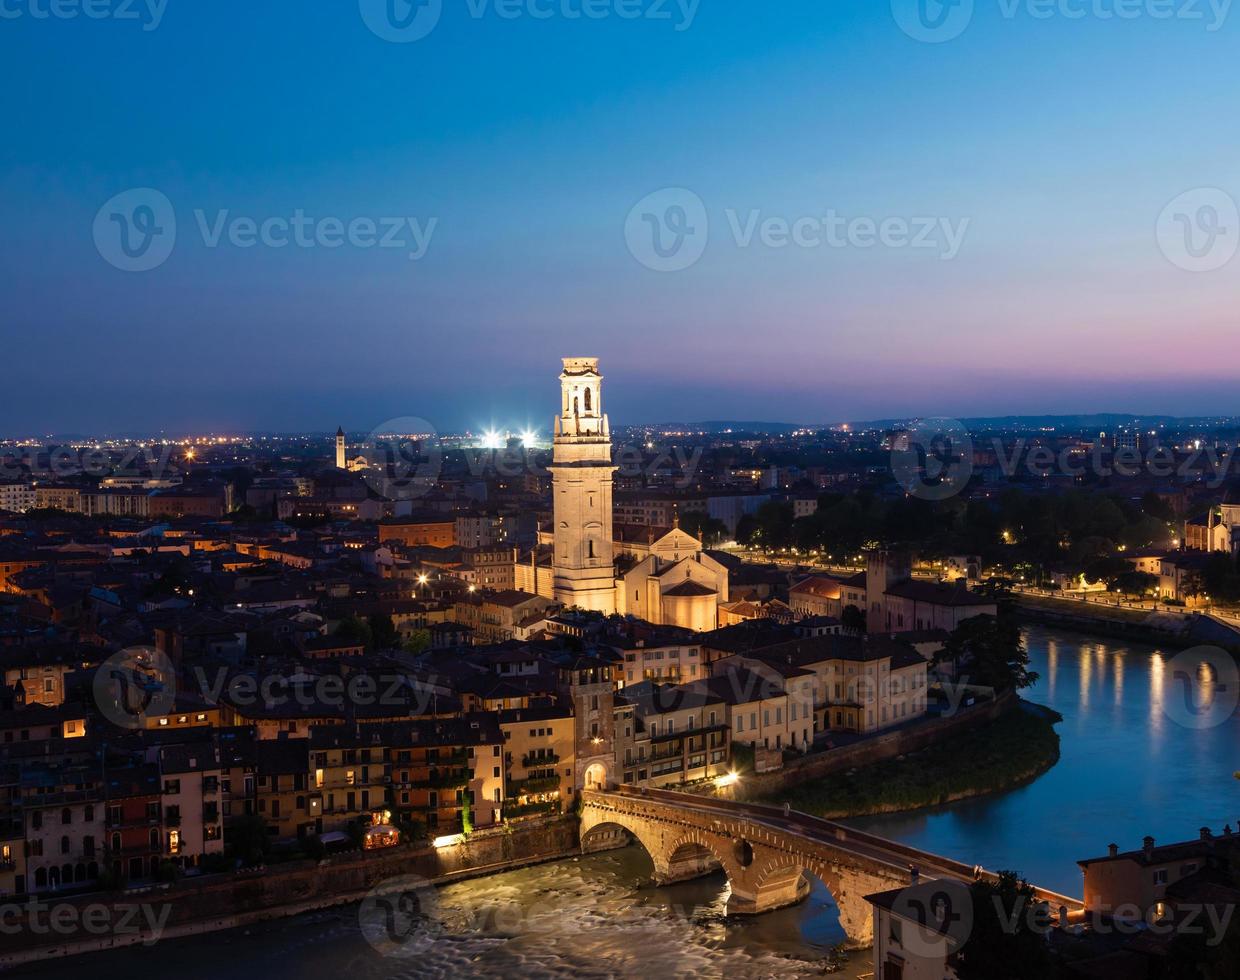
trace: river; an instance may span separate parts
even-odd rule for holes
[[[126,980],[137,973],[200,980],[234,976],[281,980],[388,980],[517,976],[531,978],[639,976],[759,978],[821,976],[825,957],[844,938],[828,893],[818,881],[804,904],[746,921],[725,919],[726,882],[718,876],[665,888],[649,886],[650,860],[635,847],[449,885],[436,893],[430,938],[386,951],[382,932],[354,907],[329,910],[240,930],[92,957],[88,967],[95,980]],[[1061,712],[1062,759],[1049,773],[1014,791],[927,811],[852,820],[853,825],[973,864],[1016,870],[1041,885],[1078,896],[1081,891],[1076,859],[1104,854],[1109,842],[1136,849],[1146,833],[1164,841],[1196,837],[1198,827],[1240,822],[1240,784],[1231,773],[1240,766],[1240,717],[1234,711],[1206,725],[1183,713],[1168,656],[1147,647],[1035,627],[1025,633],[1038,683],[1025,696]],[[87,964],[76,961],[52,961],[20,972],[20,976],[53,977]],[[854,953],[840,977],[853,977],[870,969],[867,955]]]
[[[928,810],[851,820],[852,825],[938,853],[995,870],[1015,870],[1041,886],[1079,897],[1083,881],[1076,860],[1105,855],[1110,842],[1124,850],[1139,849],[1146,834],[1162,842],[1195,838],[1203,825],[1219,833],[1226,824],[1240,829],[1240,783],[1232,775],[1240,766],[1240,712],[1192,715],[1186,708],[1184,684],[1172,672],[1174,652],[1161,653],[1152,647],[1032,626],[1024,634],[1038,682],[1023,696],[1060,712],[1061,759],[1054,768],[1028,785],[1006,793]],[[1220,705],[1235,693],[1219,691]]]

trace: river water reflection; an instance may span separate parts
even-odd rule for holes
[[[1225,824],[1240,827],[1240,783],[1232,775],[1240,766],[1240,715],[1234,712],[1215,725],[1197,728],[1183,724],[1186,690],[1169,668],[1174,651],[1161,652],[1152,647],[1036,627],[1026,630],[1026,644],[1040,681],[1023,696],[1059,711],[1062,754],[1058,765],[1031,784],[1006,793],[931,810],[853,820],[850,824],[973,864],[1015,870],[1043,886],[1075,896],[1081,895],[1081,875],[1076,860],[1105,854],[1108,844],[1115,841],[1122,850],[1139,849],[1146,834],[1166,842],[1195,838],[1203,825],[1219,833]]]
[[[23,972],[22,976],[64,976],[68,970],[88,969],[96,980],[127,980],[138,972],[187,980],[216,980],[223,975],[272,980],[376,980],[449,977],[710,977],[749,978],[819,976],[830,949],[844,938],[829,895],[819,882],[803,905],[746,921],[725,919],[726,883],[718,876],[658,890],[647,883],[652,868],[646,853],[635,847],[447,886],[438,893],[439,919],[448,924],[445,933],[414,955],[379,956],[362,935],[356,907],[315,913],[236,931],[73,961],[53,961]],[[1165,656],[1150,648],[1033,627],[1026,634],[1034,668],[1042,678],[1026,696],[1061,712],[1062,761],[1034,783],[1004,794],[929,811],[854,820],[856,826],[991,869],[1013,868],[1042,885],[1079,896],[1081,888],[1076,859],[1104,853],[1110,841],[1135,849],[1147,833],[1165,841],[1195,836],[1198,827],[1240,822],[1240,784],[1231,775],[1240,765],[1240,720],[1234,715],[1215,726],[1197,729],[1178,724],[1164,709],[1175,695]],[[861,953],[837,976],[852,977],[871,968]]]

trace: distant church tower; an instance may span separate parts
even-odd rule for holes
[[[347,468],[346,452],[346,442],[345,435],[342,428],[338,428],[336,436],[336,468],[343,470]]]
[[[597,358],[564,358],[561,378],[562,397],[561,412],[555,421],[552,469],[554,528],[553,599],[567,605],[612,614],[616,609],[613,552],[613,472],[609,423],[601,408],[601,380]]]

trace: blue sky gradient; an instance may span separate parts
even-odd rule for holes
[[[1043,20],[1025,3],[977,0],[967,31],[944,44],[919,43],[900,29],[886,0],[788,0],[762,5],[703,0],[687,26],[671,2],[672,20],[564,17],[561,0],[537,2],[553,16],[502,18],[492,1],[445,0],[441,21],[422,41],[390,44],[367,28],[357,4],[170,0],[155,30],[121,19],[33,17],[40,0],[0,0],[0,74],[6,94],[0,156],[0,316],[9,368],[0,402],[0,434],[136,430],[369,429],[394,416],[423,416],[441,429],[550,422],[560,355],[600,355],[615,422],[744,418],[813,422],[874,417],[1104,411],[1235,413],[1235,330],[1240,258],[1206,273],[1181,269],[1159,249],[1158,216],[1177,195],[1214,187],[1240,199],[1234,93],[1240,88],[1239,14],[1181,0],[1171,7],[1203,19],[1139,17],[1105,19],[1075,0]],[[263,220],[300,211],[317,218],[412,217],[435,228],[423,258],[404,249],[207,246],[194,211]],[[738,245],[728,220],[756,211],[763,217],[967,220],[967,234],[953,259],[929,249]],[[691,189],[705,204],[711,229],[702,258],[683,272],[652,272],[626,248],[625,221],[636,201],[667,187]],[[177,245],[153,271],[124,273],[103,258],[91,234],[97,211],[116,193],[155,187],[175,206]]]

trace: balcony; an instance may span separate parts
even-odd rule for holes
[[[561,761],[559,756],[553,753],[549,754],[527,753],[522,759],[522,766],[525,768],[538,768],[556,765]]]
[[[16,861],[11,859],[7,860],[0,860],[0,873],[12,872],[16,870]]]
[[[436,790],[462,788],[468,785],[473,775],[467,771],[454,772],[442,773],[425,778],[411,781],[410,786],[414,788],[427,788]]]
[[[521,794],[531,794],[555,790],[559,789],[560,781],[558,776],[510,781],[508,787],[510,796],[515,796]]]

